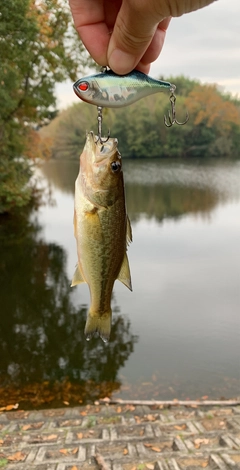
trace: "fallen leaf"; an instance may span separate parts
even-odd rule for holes
[[[83,433],[81,432],[79,433],[77,433],[77,435],[78,439],[82,439],[83,437]]]
[[[2,445],[4,441],[1,439],[0,440],[0,445]]]
[[[44,436],[44,440],[52,440],[57,438],[57,434],[51,434],[45,437]]]
[[[148,447],[152,447],[154,445],[149,443],[144,443],[144,446],[148,448]]]
[[[106,403],[109,403],[110,402],[110,398],[108,397],[103,397],[105,398],[102,399],[100,400]]]
[[[87,414],[87,412],[85,411],[83,411],[79,413],[83,416],[86,416]]]
[[[203,462],[201,466],[204,468],[206,468],[208,466],[208,462],[204,462],[204,464]]]
[[[209,443],[209,439],[203,438],[198,438],[194,440],[194,444],[195,448],[199,448],[201,444],[203,444],[207,445]]]
[[[208,399],[208,395],[205,395],[201,397],[203,400],[207,400]]]
[[[161,452],[161,449],[158,447],[152,446],[154,447],[151,447],[152,450],[156,452]]]
[[[26,431],[30,429],[31,429],[31,424],[27,424],[22,427],[22,431]]]
[[[150,415],[147,415],[148,422],[149,421],[155,421],[156,417],[155,419],[155,416],[148,414]]]
[[[69,454],[68,453],[68,449],[60,449],[59,452],[65,455]]]
[[[18,403],[14,404],[8,405],[4,407],[2,407],[1,406],[0,411],[10,411],[14,409],[17,409],[19,405]]]
[[[135,466],[130,469],[131,470],[137,470],[137,467]]]
[[[135,410],[135,406],[133,405],[126,405],[126,410],[130,411],[134,411]]]
[[[154,465],[152,464],[147,464],[145,465],[147,469],[152,470],[154,470]]]
[[[182,425],[175,425],[174,427],[175,429],[180,431],[186,429],[186,425],[184,424]]]
[[[128,450],[126,448],[123,450],[123,454],[126,455],[128,454]]]
[[[72,470],[78,470],[77,466],[74,465],[71,469]]]
[[[69,404],[69,402],[67,401],[63,401],[63,405],[64,403],[67,407]]]
[[[11,461],[23,461],[25,458],[26,456],[27,455],[19,451],[17,452],[16,453],[12,455],[7,457],[8,460]]]
[[[122,412],[122,408],[121,407],[117,407],[116,411],[117,413],[121,413]]]
[[[77,447],[72,450],[72,454],[76,454],[78,451],[78,447]]]

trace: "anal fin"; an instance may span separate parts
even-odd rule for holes
[[[132,291],[131,277],[129,263],[128,258],[126,253],[125,253],[123,261],[117,278],[120,281],[127,287]]]
[[[78,284],[86,282],[84,278],[83,277],[83,276],[79,267],[79,264],[77,264],[72,280],[71,287],[72,287]]]

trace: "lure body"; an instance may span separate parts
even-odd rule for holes
[[[108,69],[106,72],[88,76],[80,79],[74,83],[73,88],[76,95],[85,102],[101,107],[118,108],[127,106],[149,95],[163,91],[165,89],[170,91],[173,86],[171,83],[151,78],[147,75],[139,71],[135,70],[124,76],[120,76]]]

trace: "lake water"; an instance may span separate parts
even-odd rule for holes
[[[8,218],[1,225],[0,272],[2,281],[0,287],[1,310],[0,323],[0,404],[4,404],[11,399],[20,402],[23,407],[58,406],[64,401],[75,404],[107,396],[140,399],[195,399],[207,396],[213,399],[240,396],[240,161],[198,161],[133,160],[123,162],[128,213],[132,224],[133,240],[128,252],[132,278],[133,293],[116,280],[113,293],[113,315],[111,341],[106,345],[96,337],[87,343],[83,333],[89,301],[88,286],[69,287],[77,259],[73,227],[74,182],[78,173],[78,161],[51,161],[38,170],[45,188],[45,205],[18,221]]]

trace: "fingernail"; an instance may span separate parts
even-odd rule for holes
[[[120,75],[122,75],[131,72],[134,68],[136,64],[136,59],[131,55],[118,49],[114,49],[111,54],[108,61],[109,63],[109,67],[116,73]]]

